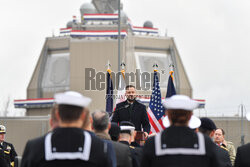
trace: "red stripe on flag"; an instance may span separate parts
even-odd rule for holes
[[[164,131],[165,128],[163,124],[162,119],[165,117],[163,116],[162,118],[158,120],[159,123],[163,129]]]
[[[149,120],[151,125],[151,127],[153,127],[155,132],[159,132],[160,131],[156,125],[155,124],[153,120],[149,114],[147,112]]]

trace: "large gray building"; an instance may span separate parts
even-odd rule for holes
[[[27,108],[26,117],[18,118],[0,118],[0,121],[7,126],[8,131],[7,136],[7,140],[15,144],[18,154],[21,155],[25,144],[27,140],[41,135],[47,132],[49,129],[48,121],[51,108],[53,104],[53,97],[55,93],[70,90],[78,91],[87,96],[92,98],[93,102],[90,107],[91,110],[105,108],[105,102],[106,86],[102,87],[98,87],[99,85],[91,83],[91,88],[95,88],[98,90],[89,90],[88,75],[89,70],[106,73],[108,61],[111,65],[111,70],[116,73],[121,62],[126,64],[125,70],[127,73],[144,72],[153,73],[153,65],[157,63],[160,76],[160,82],[162,97],[166,96],[168,78],[170,70],[174,70],[174,83],[178,94],[184,94],[192,97],[192,88],[180,57],[173,37],[163,36],[159,34],[158,29],[153,27],[152,21],[145,21],[144,25],[140,27],[133,25],[124,11],[121,11],[121,28],[120,55],[118,58],[118,40],[119,36],[118,25],[118,0],[93,0],[92,3],[85,3],[80,8],[81,17],[68,22],[66,28],[60,29],[60,35],[46,38],[37,63],[27,89],[27,100],[15,100],[15,108]],[[135,81],[130,79],[133,84],[146,89],[138,90],[138,93],[145,95],[150,95],[151,91],[150,86],[144,84],[147,79],[139,77],[140,73],[136,73]],[[95,74],[95,80],[103,80],[103,75],[98,79]],[[119,83],[114,81],[115,76],[112,76],[114,84]],[[22,135],[22,139],[18,138]],[[117,62],[120,58],[120,63]]]
[[[68,90],[72,90],[80,92],[87,96],[91,97],[94,101],[90,107],[92,109],[105,109],[105,86],[95,90],[88,90],[88,77],[90,68],[95,70],[96,73],[101,71],[105,73],[107,68],[106,65],[108,61],[111,65],[111,70],[118,73],[118,17],[115,6],[117,1],[108,1],[104,4],[99,1],[93,1],[93,3],[83,4],[80,9],[81,15],[81,19],[76,20],[75,18],[67,23],[67,28],[61,30],[62,34],[58,36],[46,38],[38,61],[27,89],[27,99],[36,99],[53,98],[54,93]],[[120,60],[126,64],[125,72],[130,73],[135,73],[136,71],[153,73],[153,64],[158,64],[158,71],[161,75],[161,80],[160,84],[163,97],[165,96],[169,72],[171,69],[170,65],[174,65],[174,80],[177,93],[192,96],[192,88],[175,44],[174,37],[160,36],[158,29],[153,27],[153,23],[147,20],[142,27],[133,26],[130,21],[125,12],[121,11],[121,33]],[[31,107],[21,106],[27,108],[27,116],[32,115],[49,115],[49,105],[41,109],[41,106]],[[131,83],[139,86],[146,88],[138,92],[141,94],[151,95],[151,89],[143,85],[145,78],[140,78],[141,74],[136,73],[136,80]],[[96,12],[104,13],[106,14],[96,14]],[[101,75],[102,80],[106,78]],[[99,86],[94,84],[96,89]],[[94,87],[92,82],[91,88]],[[95,77],[96,81],[99,78]]]

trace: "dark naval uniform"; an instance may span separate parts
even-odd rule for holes
[[[143,131],[149,133],[150,131],[150,127],[149,120],[146,109],[146,106],[140,103],[135,100],[133,104],[132,105],[125,101],[118,104],[117,103],[116,109],[113,116],[112,121],[113,122],[119,123],[123,121],[127,121],[132,122],[135,126],[135,130],[138,131],[142,131],[142,127],[143,129]]]
[[[54,166],[63,167],[105,167],[110,166],[108,162],[107,153],[107,145],[102,141],[98,138],[88,132],[83,130],[79,128],[56,128],[56,129],[42,137],[41,137],[28,141],[25,148],[21,164],[21,167],[56,167]]]
[[[8,167],[8,165],[4,157],[4,152],[1,148],[0,151],[0,167]]]
[[[140,165],[142,157],[142,148],[136,147],[129,145],[129,143],[125,141],[121,141],[119,142],[129,146],[131,154],[132,160],[132,166],[135,167],[140,167]]]
[[[250,165],[250,157],[249,159],[250,151],[250,143],[249,143],[247,144],[246,144],[242,146],[238,147],[236,157],[235,163],[235,167],[249,167]]]
[[[14,166],[15,156],[16,158],[17,154],[15,150],[13,145],[10,143],[3,141],[0,145],[0,149],[3,150],[4,154],[4,158],[8,166]]]
[[[216,145],[212,142],[210,138],[198,132],[198,133],[194,132],[194,131],[187,127],[181,127],[171,126],[155,136],[156,137],[149,138],[146,142],[143,152],[142,162],[141,167],[165,167],[163,166],[171,167],[219,167],[218,159],[216,151]]]

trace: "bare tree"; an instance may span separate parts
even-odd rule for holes
[[[8,96],[7,100],[3,107],[4,108],[3,112],[3,116],[6,117],[9,111],[8,111],[10,103],[10,96]]]

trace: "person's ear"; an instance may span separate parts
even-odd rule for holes
[[[193,114],[193,113],[192,111],[189,115],[188,113],[188,121],[190,121],[191,117]]]
[[[86,113],[83,109],[83,111],[80,116],[80,118],[83,122],[84,121],[86,117]]]
[[[61,120],[58,109],[55,111],[55,113],[56,119],[60,121]]]
[[[50,116],[49,122],[51,129],[53,126],[53,122],[51,117]]]
[[[212,131],[211,132],[209,136],[211,137],[209,138],[213,138],[215,133],[215,130],[214,130]]]
[[[109,122],[108,127],[109,131],[111,127],[111,123]]]

